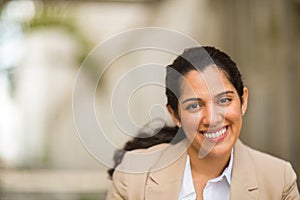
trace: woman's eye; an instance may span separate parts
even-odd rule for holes
[[[218,101],[222,104],[225,104],[230,102],[231,101],[233,100],[227,97],[224,98],[222,98]]]
[[[195,103],[188,105],[186,108],[186,110],[193,112],[194,111],[198,111],[201,107],[199,103]]]

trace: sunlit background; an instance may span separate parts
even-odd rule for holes
[[[173,29],[195,39],[201,44],[215,46],[227,52],[237,63],[242,72],[245,83],[250,88],[250,100],[241,137],[244,142],[251,146],[290,161],[300,177],[300,122],[298,118],[300,97],[300,0],[230,0],[226,1],[212,0],[113,0],[57,1],[53,0],[33,1],[11,1],[1,0],[0,5],[0,199],[25,200],[45,199],[58,200],[81,200],[104,199],[109,183],[106,172],[108,168],[97,161],[85,150],[77,135],[72,112],[72,96],[74,80],[81,63],[94,47],[114,35],[134,28],[149,27],[160,27]],[[96,97],[101,104],[105,92],[109,92],[123,72],[137,65],[137,56],[142,61],[147,57],[145,53],[132,55],[115,63],[104,79],[100,81]],[[146,92],[139,94],[131,104],[132,116],[140,124],[146,124],[149,119],[145,113],[148,105],[154,102],[164,105],[163,89],[161,88],[152,93]],[[169,64],[175,56],[165,55],[159,61],[163,64]],[[95,79],[92,67],[86,75],[87,80]],[[125,143],[123,138],[115,143]],[[132,39],[128,44],[136,42]]]

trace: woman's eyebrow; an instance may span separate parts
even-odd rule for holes
[[[224,95],[229,94],[234,94],[234,91],[228,90],[223,92],[222,92],[216,95],[215,97],[217,98]]]
[[[189,98],[184,100],[183,99],[182,104],[183,104],[190,101],[196,101],[200,102],[204,100],[200,98]],[[220,93],[215,96],[215,98],[217,98],[224,95],[229,94],[234,94],[234,91],[228,90],[229,91],[225,91]]]
[[[202,101],[204,101],[200,98],[187,98],[189,99],[185,99],[183,102],[182,100],[182,104],[183,104],[190,101],[199,101],[197,102]]]

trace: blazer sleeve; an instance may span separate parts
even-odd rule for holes
[[[282,196],[282,200],[300,200],[299,192],[298,189],[296,180],[297,180],[296,174],[293,169],[290,163],[286,162],[285,171],[285,185]]]
[[[128,198],[128,193],[127,195],[128,187],[128,177],[123,173],[117,170],[115,170],[113,174],[111,187],[110,188],[106,197],[106,200],[127,200]]]

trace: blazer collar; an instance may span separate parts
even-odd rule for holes
[[[183,141],[175,145],[169,145],[167,150],[163,153],[161,157],[149,173],[147,180],[145,193],[146,199],[178,199],[178,195],[181,187],[183,175],[187,157],[186,148],[187,142]]]
[[[158,161],[153,169],[148,174],[145,193],[146,199],[177,199],[181,187],[184,170],[185,167],[187,154],[186,151],[182,151],[186,146],[186,142],[181,142],[175,145],[168,145],[170,149],[166,150]],[[256,176],[255,167],[246,146],[238,139],[235,145],[232,174],[230,198],[236,200],[234,199],[238,199],[249,200],[258,199],[258,186]],[[170,156],[174,156],[174,152],[178,158],[173,163],[163,168],[162,166],[167,164],[165,163],[170,160]]]
[[[231,189],[231,199],[257,199],[258,197],[258,186],[256,176],[255,167],[253,161],[250,156],[246,146],[239,140],[238,139],[235,145],[232,176]]]

